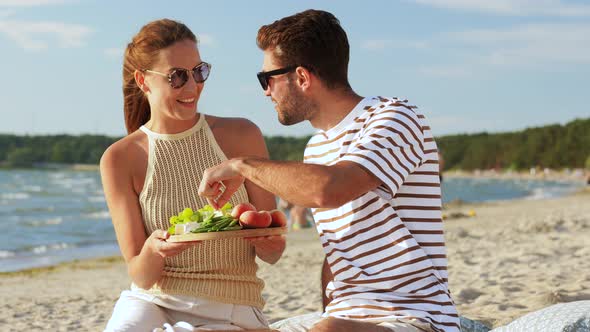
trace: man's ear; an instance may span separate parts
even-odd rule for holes
[[[298,67],[295,72],[297,77],[297,82],[300,87],[302,90],[306,90],[310,88],[312,83],[312,75],[310,71],[306,68],[302,67]]]
[[[146,83],[145,78],[145,74],[142,72],[138,70],[135,70],[134,75],[135,81],[138,87],[145,93],[149,92],[149,88]]]

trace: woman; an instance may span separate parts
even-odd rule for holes
[[[167,243],[169,218],[187,207],[198,208],[206,204],[197,191],[203,171],[227,158],[243,155],[268,156],[262,135],[255,125],[244,119],[214,117],[197,112],[197,103],[211,68],[200,56],[195,35],[182,23],[164,19],[146,24],[128,45],[124,55],[123,84],[125,121],[128,135],[108,148],[101,159],[100,167],[104,191],[121,251],[125,259],[132,282],[131,289],[122,292],[107,327],[106,331],[147,331],[175,324],[211,329],[235,330],[267,328],[268,324],[260,312],[265,302],[261,295],[263,283],[256,275],[255,256],[273,265],[280,257],[286,245],[283,236],[251,239],[234,239],[186,243]],[[233,204],[249,201],[260,210],[275,209],[275,197],[247,181],[231,199]]]

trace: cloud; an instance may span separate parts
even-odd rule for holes
[[[0,7],[29,7],[46,5],[59,4],[63,4],[68,3],[73,1],[71,0],[0,0]]]
[[[481,62],[494,65],[539,65],[590,64],[590,24],[546,23],[548,24],[537,24],[521,25],[505,29],[480,29],[448,34],[455,47],[467,47],[479,51]]]
[[[460,10],[469,11],[474,11],[500,15],[529,16],[535,15],[546,16],[573,17],[583,17],[590,16],[590,5],[586,5],[566,3],[560,0],[459,0],[413,0],[414,2],[435,7]]]
[[[262,96],[262,90],[259,84],[247,83],[249,84],[243,84],[238,87],[238,91],[241,93],[245,94],[250,95],[258,93]]]
[[[59,47],[66,48],[80,47],[86,44],[86,38],[94,31],[90,28],[82,25],[57,22],[32,22],[11,20],[0,21],[0,32],[17,43],[21,47],[29,51],[38,51],[48,49],[51,42],[47,40],[47,36],[56,38]]]
[[[546,23],[542,24],[528,24],[499,29],[476,29],[458,32],[444,33],[433,37],[430,43],[433,52],[446,55],[450,63],[440,63],[436,65],[423,65],[416,68],[416,72],[426,76],[451,78],[456,79],[474,77],[486,71],[494,71],[504,68],[511,71],[520,70],[559,71],[569,67],[590,65],[590,24],[576,23]]]
[[[414,41],[405,41],[403,40],[399,41],[395,41],[387,39],[370,39],[362,42],[361,44],[361,48],[371,51],[378,51],[383,50],[388,48],[403,49],[427,49],[431,46],[426,42]]]
[[[418,68],[418,73],[427,76],[446,78],[463,78],[470,77],[474,70],[467,65],[440,65],[438,66],[423,66]]]
[[[443,57],[437,57],[438,64],[425,64],[415,67],[413,71],[424,76],[439,78],[460,79],[470,79],[486,73],[496,73],[502,70],[519,71],[528,71],[532,70],[546,72],[567,70],[590,65],[590,24],[576,23],[545,23],[543,24],[529,24],[497,29],[476,29],[458,32],[443,33],[432,37],[428,43],[433,53],[446,55]],[[448,63],[444,63],[444,59],[448,59]]]
[[[16,13],[16,11],[12,9],[8,9],[6,10],[0,10],[0,19],[5,18],[7,17],[12,16]]]
[[[104,53],[108,58],[121,59],[123,58],[125,50],[122,48],[108,48],[104,50]]]
[[[215,41],[212,35],[204,33],[200,34],[196,34],[198,40],[200,45],[204,45],[208,46],[213,45]]]
[[[361,48],[374,51],[379,50],[381,50],[386,48],[393,43],[389,40],[367,40],[362,43]]]

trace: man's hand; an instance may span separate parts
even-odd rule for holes
[[[285,236],[281,235],[276,236],[256,237],[248,238],[244,238],[248,241],[255,247],[256,255],[262,260],[270,264],[276,263],[280,258],[286,246],[286,240]]]
[[[199,186],[198,194],[203,197],[205,197],[210,205],[217,209],[223,206],[245,181],[245,179],[239,172],[236,166],[240,159],[231,159],[225,161],[218,165],[205,170],[202,180]]]

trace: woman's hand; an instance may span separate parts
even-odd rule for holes
[[[277,235],[273,236],[244,238],[251,243],[255,248],[256,255],[262,260],[270,264],[275,264],[279,260],[283,253],[286,246],[286,237],[283,235]]]
[[[201,241],[181,242],[169,242],[165,241],[171,236],[168,232],[163,230],[155,230],[146,240],[145,246],[153,253],[158,255],[163,258],[171,257],[177,255],[183,251],[188,249],[202,242]]]

